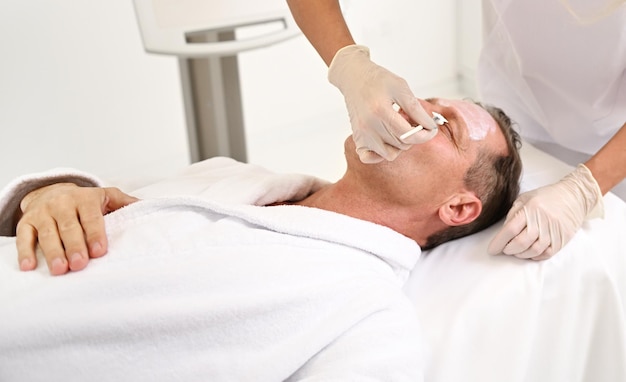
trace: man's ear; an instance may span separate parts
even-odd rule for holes
[[[482,210],[482,203],[478,197],[472,192],[465,192],[456,194],[447,201],[446,203],[439,207],[438,213],[442,222],[449,226],[457,226],[469,224],[479,216]]]

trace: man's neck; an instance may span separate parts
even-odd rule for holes
[[[414,240],[421,245],[425,244],[427,238],[433,231],[432,221],[436,221],[436,216],[417,206],[400,206],[395,204],[383,195],[378,195],[377,191],[343,178],[339,181],[323,188],[310,195],[306,198],[293,204],[327,210],[388,227]]]

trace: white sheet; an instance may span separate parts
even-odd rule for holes
[[[416,307],[430,348],[426,380],[433,382],[472,381],[481,382],[626,381],[626,204],[611,193],[605,197],[606,218],[589,221],[567,246],[549,261],[536,262],[503,256],[489,256],[485,250],[500,224],[475,235],[442,245],[422,255],[405,288]],[[524,162],[523,189],[530,189],[556,181],[570,171],[570,167],[525,143],[522,153]]]

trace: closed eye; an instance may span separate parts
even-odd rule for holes
[[[461,150],[459,143],[459,139],[462,138],[455,135],[455,129],[452,128],[451,124],[457,125],[456,121],[458,116],[455,110],[450,108],[445,108],[445,112],[446,116],[444,118],[444,110],[441,110],[441,114],[437,113],[440,114],[445,122],[439,126],[439,130],[446,136],[457,149],[457,150]],[[426,98],[425,101],[435,106],[441,107],[438,98]]]
[[[447,121],[442,125],[441,124],[440,129],[445,136],[458,148],[458,147],[454,134],[453,129],[451,129],[449,124]]]

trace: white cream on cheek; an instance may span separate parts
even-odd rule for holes
[[[494,132],[496,127],[495,122],[490,114],[482,108],[480,106],[467,102],[455,100],[441,100],[437,103],[445,107],[451,107],[455,109],[464,122],[470,139],[476,141],[484,140],[489,133]]]

